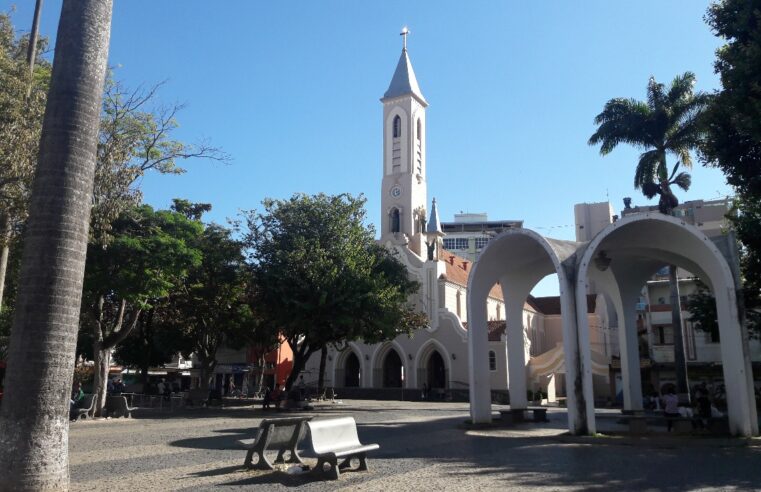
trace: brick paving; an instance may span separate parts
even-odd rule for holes
[[[138,411],[133,419],[116,419],[76,422],[70,428],[70,464],[72,489],[84,491],[201,490],[249,490],[261,487],[270,490],[493,490],[617,490],[622,491],[663,490],[759,490],[761,486],[761,440],[668,436],[661,432],[647,437],[575,437],[566,435],[566,413],[561,409],[551,409],[548,424],[524,424],[509,428],[469,429],[463,424],[468,417],[468,404],[353,400],[341,404],[321,403],[310,413],[319,418],[350,414],[358,421],[360,440],[380,443],[381,449],[369,455],[370,472],[345,472],[338,481],[315,480],[311,475],[291,475],[286,468],[275,472],[252,471],[242,468],[245,452],[236,445],[238,439],[247,438],[263,417],[285,416],[250,406],[219,409],[199,409],[176,412]],[[606,421],[601,431],[623,430],[612,421]]]

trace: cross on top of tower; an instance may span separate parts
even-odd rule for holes
[[[404,26],[400,34],[403,38],[403,50],[407,51],[406,50],[407,46],[407,35],[408,35],[410,31],[409,30],[406,26]]]

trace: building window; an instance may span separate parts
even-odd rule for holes
[[[466,238],[455,238],[455,249],[468,249],[468,239]]]
[[[422,128],[421,121],[419,118],[417,121],[417,125],[416,134],[417,140],[421,140],[422,134]]]
[[[395,208],[390,211],[390,232],[395,233],[400,232],[400,214],[398,209]]]
[[[401,119],[398,115],[394,117],[393,124],[393,138],[397,138],[401,137]]]
[[[654,343],[657,345],[673,345],[674,341],[672,325],[663,325],[661,326],[654,326],[654,334],[655,338]]]
[[[489,360],[489,367],[490,371],[496,371],[496,355],[495,351],[490,350],[488,354]]]
[[[475,243],[476,249],[481,249],[485,247],[488,242],[490,238],[488,237],[478,237],[476,238],[475,239]]]
[[[455,247],[455,242],[453,238],[447,238],[443,239],[443,245],[445,249],[454,249]]]

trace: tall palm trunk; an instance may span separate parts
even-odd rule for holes
[[[677,393],[684,395],[689,403],[690,399],[685,350],[681,309],[681,302],[677,274],[677,267],[674,265],[669,265],[669,274],[670,298],[672,313],[672,319],[674,350],[674,357],[676,380]]]
[[[37,172],[33,186],[6,377],[6,392],[0,414],[0,490],[67,490],[69,485],[68,460],[68,429],[69,395],[72,382],[86,252],[101,100],[108,53],[112,0],[64,0],[58,29],[56,50],[47,106],[43,124]]]

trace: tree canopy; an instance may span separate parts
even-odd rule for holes
[[[659,209],[664,213],[668,213],[680,203],[671,189],[673,184],[687,191],[691,183],[691,176],[685,172],[677,173],[681,165],[689,169],[692,164],[690,152],[696,148],[702,134],[701,117],[709,98],[704,94],[692,92],[696,77],[690,71],[674,78],[668,88],[651,77],[647,85],[647,101],[639,101],[635,99],[613,98],[606,103],[602,112],[596,116],[594,121],[599,127],[589,140],[590,145],[600,144],[600,155],[607,155],[622,142],[642,150],[635,172],[634,187],[641,190],[648,199],[659,195]],[[667,164],[667,154],[673,154],[678,159],[671,170]]]
[[[265,200],[263,213],[250,212],[246,216],[245,242],[248,249],[253,281],[256,286],[252,297],[263,323],[280,332],[294,350],[294,366],[286,384],[289,388],[313,353],[329,345],[339,345],[359,338],[370,344],[390,339],[424,325],[426,320],[409,306],[408,299],[419,287],[417,283],[409,279],[404,265],[389,251],[375,244],[373,228],[365,226],[364,197],[353,197],[347,194],[331,196],[322,194],[312,196],[298,194],[287,200]]]
[[[761,3],[757,0],[723,0],[710,6],[706,19],[716,35],[727,42],[717,50],[715,68],[721,79],[722,89],[715,94],[705,118],[706,134],[701,149],[701,156],[706,164],[721,169],[736,193],[735,213],[729,216],[741,245],[741,270],[743,278],[743,292],[749,328],[757,332],[761,329],[761,224],[761,84]]]

